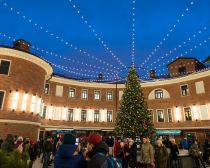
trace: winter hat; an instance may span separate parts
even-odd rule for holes
[[[76,138],[70,133],[68,133],[64,135],[63,140],[63,144],[75,144],[76,140]]]
[[[23,141],[23,137],[21,136],[20,135],[17,139],[17,141]]]
[[[94,132],[90,134],[87,141],[91,144],[95,145],[100,143],[101,141],[102,143],[102,136],[99,134]]]

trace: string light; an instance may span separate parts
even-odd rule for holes
[[[180,23],[189,12],[190,8],[194,5],[194,3],[192,0],[186,9],[185,7],[185,9],[180,16],[179,19],[178,18],[173,26],[171,26],[171,27],[167,32],[166,34],[159,42],[151,52],[148,56],[147,59],[140,65],[142,66],[149,61],[151,57],[155,55],[155,54],[160,48],[167,40],[174,31],[178,24],[179,25]]]
[[[195,33],[183,41],[175,47],[172,49],[167,53],[166,53],[155,61],[150,64],[151,68],[154,64],[156,64],[162,60],[163,59],[170,56],[171,55],[176,52],[177,52],[177,50],[181,48],[186,45],[186,44],[194,39],[199,35],[203,33],[203,32],[207,30],[207,28],[205,25],[203,28],[199,30]],[[207,42],[206,39],[205,41]],[[192,50],[191,48],[190,50]],[[184,51],[186,52],[188,51]],[[188,53],[184,53],[186,54]],[[160,66],[159,64],[158,66]]]
[[[135,0],[132,0],[132,53],[131,51],[132,55],[131,53],[132,57],[132,63],[134,67],[135,63]]]
[[[99,73],[100,72],[94,71],[92,71],[84,69],[84,70],[76,68],[72,68],[57,64],[54,63],[48,60],[47,60],[43,57],[39,55],[39,57],[43,59],[45,61],[49,63],[56,68],[58,68],[62,70],[70,73],[73,74],[81,76],[96,78],[97,78]],[[94,73],[98,73],[97,75],[92,75],[83,73],[75,72],[76,71],[88,72],[91,73],[89,72]],[[12,37],[0,32],[0,35],[4,37],[9,38],[9,36],[11,40]],[[43,52],[45,51],[46,54],[50,52],[44,50],[39,48],[39,51],[43,51]],[[111,74],[107,72],[108,75],[106,76],[105,74],[104,77],[109,77],[107,76]],[[17,41],[14,39],[13,37],[13,41]],[[36,49],[35,45],[33,48]],[[112,74],[114,74],[113,72]]]
[[[113,65],[99,58],[98,58],[92,54],[88,53],[87,51],[83,50],[69,42],[65,40],[64,39],[63,37],[59,36],[56,34],[48,30],[48,29],[41,25],[33,21],[31,18],[27,17],[24,15],[19,11],[12,7],[9,7],[7,3],[3,3],[3,5],[1,2],[3,1],[0,1],[0,2],[3,6],[9,9],[10,9],[10,11],[16,14],[17,15],[18,15],[23,19],[27,21],[27,23],[31,24],[37,28],[38,29],[44,32],[55,39],[56,40],[62,43],[66,46],[70,46],[73,49],[79,53],[87,57],[99,62],[116,70],[120,68],[116,67]]]
[[[107,74],[110,74],[109,72],[110,72],[110,69],[98,66],[85,63],[82,61],[77,61],[71,58],[64,57],[58,54],[56,54],[50,51],[47,51],[38,47],[34,46],[31,46],[32,48],[38,51],[51,56],[57,57],[66,61],[66,60],[69,61],[73,62],[74,63],[80,64],[84,66],[91,67],[89,68],[101,69],[107,71]],[[98,73],[98,74],[102,72],[97,71],[93,71],[94,73]],[[85,72],[89,72],[89,70],[84,69]],[[113,75],[117,74],[116,73],[116,70],[115,72],[114,70],[115,73],[111,73]],[[81,70],[82,72],[82,69]]]
[[[73,0],[69,0],[69,3],[70,1],[72,7],[76,12],[76,14],[80,17],[83,22],[89,29],[94,35],[100,43],[105,49],[108,53],[110,53],[113,58],[123,67],[126,67],[122,62],[110,48],[107,43],[103,40],[101,36],[89,22],[85,16],[81,14],[81,11],[78,6],[74,3],[73,4]]]

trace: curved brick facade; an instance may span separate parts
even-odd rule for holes
[[[52,72],[50,65],[40,59],[38,63],[33,61],[34,56],[27,53],[31,57],[30,60],[18,58],[14,56],[5,55],[6,52],[1,53],[0,47],[0,59],[11,60],[11,66],[9,76],[0,75],[0,90],[6,91],[2,109],[0,111],[0,136],[5,136],[5,131],[16,134],[20,134],[23,128],[22,135],[37,138],[39,129],[44,130],[66,129],[85,130],[113,130],[116,116],[116,112],[119,108],[119,103],[124,87],[122,84],[113,84],[95,83],[81,82],[56,76],[49,77]],[[210,129],[210,70],[205,70],[185,76],[171,79],[158,80],[142,83],[143,92],[149,108],[151,110],[155,127],[159,130],[169,130],[173,129],[182,131],[182,134],[193,133],[202,141]],[[31,114],[32,95],[36,95],[36,98],[42,98],[43,102],[41,111],[35,111]],[[19,96],[16,110],[11,110],[11,106],[13,99],[13,94],[17,89],[19,93]],[[21,110],[24,101],[23,98],[25,91],[29,94],[27,108],[23,113]],[[22,54],[25,53],[12,49],[6,49],[13,53]],[[45,95],[44,90],[45,82],[50,87]],[[87,99],[81,98],[85,89],[87,92]],[[96,92],[100,92],[99,100],[94,99]],[[46,64],[47,68],[38,64]],[[108,99],[108,93],[112,95]],[[75,92],[70,93],[70,89]],[[20,122],[15,124],[15,120]],[[30,133],[31,129],[35,133]],[[111,119],[108,115],[111,114]],[[36,102],[36,106],[39,104]]]

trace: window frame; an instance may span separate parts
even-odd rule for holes
[[[164,109],[156,109],[157,118],[157,122],[160,123],[164,123],[165,121]],[[163,121],[159,121],[159,117],[158,112],[159,111],[162,110],[163,112]]]
[[[155,99],[163,99],[164,98],[163,94],[163,90],[161,89],[156,89],[155,91],[154,89]],[[157,91],[158,93],[156,93]],[[160,91],[161,91],[162,92],[160,92]],[[158,97],[158,95],[159,95],[159,96]],[[158,92],[158,91],[159,91],[159,92]]]
[[[73,121],[74,119],[74,109],[72,108],[68,108],[67,115],[67,121]],[[71,115],[68,114],[72,113],[72,115]],[[70,120],[70,115],[71,117],[71,118]]]
[[[101,100],[101,91],[99,90],[94,90],[94,100]],[[99,99],[96,99],[95,94],[97,92],[99,92]]]
[[[107,116],[106,116],[107,118],[106,119],[107,119],[107,123],[113,123],[113,110],[107,110]],[[108,120],[108,116],[110,116],[110,115],[108,115],[110,111],[111,112],[111,116],[112,116],[111,118],[111,121],[110,120]],[[109,118],[110,119],[110,117]]]
[[[49,95],[50,91],[50,83],[46,83],[45,82],[44,88],[44,93],[45,95]],[[48,93],[45,92],[45,88],[47,88],[45,86],[48,84],[49,86]]]
[[[82,109],[81,112],[81,122],[86,122],[87,120],[87,110]],[[85,119],[84,121],[82,115],[83,117],[83,115],[83,112],[85,112]]]
[[[171,123],[173,122],[173,109],[171,108],[167,108],[167,112],[168,122]],[[171,110],[171,122],[169,119],[169,110]]]
[[[42,115],[41,116],[42,119],[46,119],[46,114],[47,114],[48,107],[45,105],[43,106]],[[44,111],[46,112],[44,113]],[[45,110],[44,109],[45,109]],[[45,114],[45,115],[44,114]]]
[[[189,85],[187,84],[182,84],[184,85],[180,85],[181,96],[183,97],[191,95],[190,94]],[[186,95],[183,95],[182,87],[184,86],[187,86],[187,90],[188,90]]]
[[[81,99],[84,100],[88,100],[88,89],[82,89],[81,94]],[[86,92],[87,97],[85,98],[83,98],[83,91],[87,91]]]
[[[192,119],[193,119],[192,116],[192,110],[190,106],[185,106],[187,107],[183,107],[184,116],[184,120],[187,121],[194,121]],[[186,115],[185,115],[186,113],[185,109],[186,109],[189,108],[190,110],[190,117],[189,115],[187,116],[191,118],[190,120],[188,119],[186,119]],[[188,111],[187,113],[189,113]]]
[[[95,111],[94,109],[94,122],[100,122],[100,110],[96,109]],[[95,112],[99,113],[97,114],[97,116]],[[96,121],[96,119],[97,119],[97,120]]]
[[[5,97],[6,97],[6,90],[0,90],[0,92],[3,92],[4,93],[1,106],[0,109],[1,110],[3,110]]]
[[[113,91],[109,91],[111,90],[107,91],[106,96],[106,100],[109,101],[113,101]],[[108,93],[111,93],[111,99],[108,98]]]
[[[68,97],[71,98],[75,98],[76,96],[76,89],[71,87],[69,87]],[[70,91],[71,89],[74,90],[74,96],[70,96]]]
[[[8,74],[1,74],[0,72],[0,75],[7,76],[11,75],[10,74],[10,70],[12,62],[12,60],[5,59],[0,59],[0,64],[1,66],[1,61],[4,60],[2,61],[6,61],[10,62],[8,72]]]

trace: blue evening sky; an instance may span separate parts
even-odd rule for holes
[[[132,62],[132,37],[134,37],[134,64],[141,78],[146,80],[150,69],[155,69],[158,75],[163,75],[167,74],[167,64],[179,56],[194,57],[201,61],[210,55],[210,0],[0,0],[0,18],[1,22],[0,31],[0,45],[11,45],[13,39],[17,39],[22,38],[32,44],[31,51],[47,60],[52,64],[55,73],[61,74],[68,77],[74,77],[84,79],[96,79],[99,73],[103,74],[105,80],[111,80],[125,77],[128,70]]]

